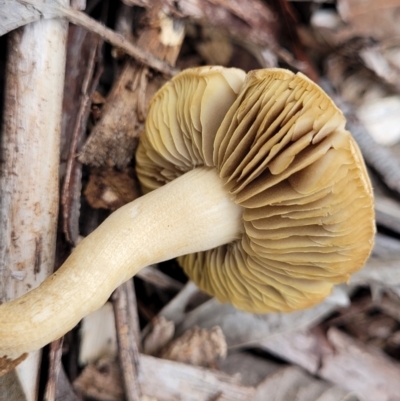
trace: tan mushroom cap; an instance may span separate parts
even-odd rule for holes
[[[214,249],[180,257],[179,261],[187,274],[201,289],[213,295],[221,302],[229,302],[240,309],[255,313],[264,313],[272,311],[289,311],[306,308],[320,301],[330,293],[334,284],[347,281],[350,274],[361,268],[370,254],[375,231],[372,190],[363,160],[356,144],[345,127],[345,118],[327,95],[315,84],[303,75],[280,69],[269,69],[250,72],[247,76],[241,70],[218,67],[202,67],[184,71],[163,87],[152,100],[145,130],[137,152],[137,170],[140,181],[146,191],[155,189],[194,168],[202,166],[214,167],[237,203],[243,207],[243,230],[238,240]]]

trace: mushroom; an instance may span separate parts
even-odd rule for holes
[[[348,280],[350,274],[363,266],[372,248],[375,229],[372,191],[363,160],[356,144],[345,128],[345,119],[327,95],[304,75],[280,69],[257,70],[246,75],[242,70],[219,67],[201,67],[184,71],[167,83],[152,99],[146,124],[137,152],[137,173],[146,195],[118,209],[97,229],[80,243],[61,268],[35,289],[20,298],[0,306],[0,357],[9,362],[25,353],[42,347],[74,327],[82,317],[102,306],[116,287],[133,276],[144,266],[176,257],[189,277],[202,289],[224,302],[230,302],[237,308],[254,313],[301,310],[319,302],[331,292],[333,285]]]

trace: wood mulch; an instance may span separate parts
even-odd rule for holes
[[[29,387],[20,371],[15,370],[0,378],[0,400],[92,401],[358,401],[400,401],[400,48],[399,1],[387,0],[120,0],[72,0],[71,5],[55,0],[39,3],[29,0],[8,0],[0,3],[0,105],[4,111],[1,121],[5,130],[14,106],[9,98],[3,96],[13,74],[21,74],[15,65],[23,31],[41,19],[61,18],[70,22],[61,29],[67,30],[65,76],[59,168],[61,177],[59,212],[52,210],[59,227],[53,243],[34,236],[34,257],[27,262],[28,268],[47,258],[56,246],[56,266],[60,265],[77,243],[96,228],[111,212],[141,195],[132,158],[143,128],[150,97],[169,79],[184,68],[209,64],[251,69],[281,67],[302,72],[320,84],[342,110],[366,161],[374,188],[378,232],[373,252],[364,269],[354,275],[347,285],[339,285],[328,299],[311,309],[288,314],[250,315],[221,304],[198,290],[184,275],[175,261],[146,267],[133,279],[119,287],[104,307],[86,318],[73,331],[44,349],[42,357],[30,363],[34,385]],[[0,267],[0,302],[18,296],[36,283],[38,275],[20,270],[19,287],[10,291]],[[41,49],[21,54],[34,65],[45,52]],[[8,264],[21,260],[8,254],[9,242],[5,241],[0,247],[0,256],[7,255]],[[4,173],[0,183],[9,189]],[[3,197],[0,208],[9,207]],[[0,162],[6,164],[5,156],[0,154]],[[5,155],[10,150],[2,146]]]

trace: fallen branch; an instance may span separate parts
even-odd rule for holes
[[[9,40],[4,109],[0,151],[0,230],[1,234],[0,253],[0,303],[19,297],[37,286],[53,272],[59,197],[59,157],[62,99],[66,51],[67,22],[58,20],[51,21],[38,21],[10,34]],[[25,395],[21,400],[32,400],[36,398],[40,358],[40,352],[34,352],[16,369],[16,375]],[[4,5],[0,3],[0,14],[1,26],[6,25],[13,17],[12,13],[3,19]],[[2,394],[6,387],[0,378],[0,399],[10,399]],[[47,2],[48,7],[52,9],[52,2]]]

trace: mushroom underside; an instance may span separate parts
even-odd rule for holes
[[[236,70],[222,69],[210,69],[206,67],[184,72],[166,85],[153,99],[144,134],[137,151],[138,175],[145,191],[154,190],[187,171],[202,165],[215,168],[235,202],[243,208],[243,235],[239,240],[221,247],[180,257],[179,261],[187,274],[203,290],[215,296],[222,302],[230,302],[238,308],[254,313],[303,309],[319,302],[330,293],[334,284],[347,281],[350,275],[362,267],[370,253],[375,231],[372,192],[364,164],[356,144],[345,128],[345,119],[330,99],[319,87],[302,75],[279,69],[250,72],[240,89],[229,87],[230,75],[236,75]],[[227,112],[222,118],[214,104],[222,104],[225,110],[230,102]],[[207,107],[211,88],[213,92],[213,107]],[[232,91],[238,94],[232,102]],[[215,122],[211,128],[208,119]]]

